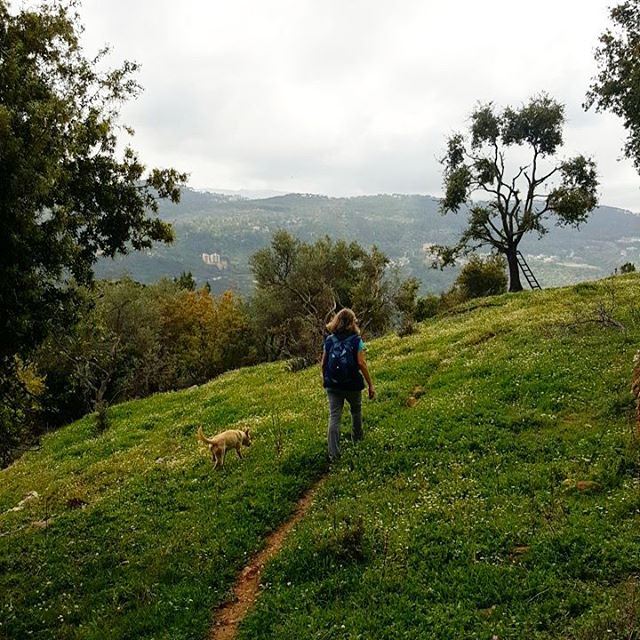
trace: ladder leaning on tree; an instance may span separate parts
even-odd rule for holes
[[[517,256],[518,264],[521,270],[531,289],[542,289],[539,283],[526,261],[523,255],[520,251],[517,251]]]

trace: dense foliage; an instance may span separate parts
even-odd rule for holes
[[[640,170],[640,2],[636,0],[627,0],[610,9],[611,26],[600,37],[600,43],[595,54],[598,70],[587,95],[586,108],[594,106],[600,111],[607,110],[622,118],[624,126],[627,130],[627,139],[624,149],[625,155],[633,161],[637,169]]]
[[[419,321],[434,317],[472,299],[502,294],[507,291],[507,285],[506,262],[503,256],[494,253],[484,257],[473,253],[465,262],[451,288],[439,295],[431,294],[417,299],[412,318]]]
[[[396,322],[401,322],[413,313],[418,284],[414,279],[403,280],[395,273],[389,270],[389,258],[374,245],[369,252],[356,242],[334,241],[327,236],[311,244],[301,241],[284,230],[274,234],[270,247],[257,251],[250,260],[256,283],[253,309],[261,351],[267,359],[294,356],[316,358],[325,326],[332,313],[344,307],[353,308],[359,318],[361,328],[370,336],[381,335]]]
[[[6,0],[0,0],[0,216],[3,231],[0,237],[0,435],[1,440],[21,424],[25,413],[24,394],[31,395],[26,387],[16,389],[21,361],[27,361],[33,349],[56,327],[70,323],[77,303],[71,283],[91,284],[92,266],[100,255],[109,256],[151,246],[154,241],[171,241],[171,227],[156,216],[159,197],[177,201],[185,176],[172,169],[146,169],[130,146],[120,153],[118,110],[123,102],[136,95],[139,89],[134,77],[137,66],[129,61],[114,69],[106,69],[106,49],[93,59],[87,58],[78,41],[82,28],[72,4],[54,0],[14,11]]]
[[[597,204],[597,175],[594,161],[580,155],[560,162],[554,158],[563,144],[564,106],[543,93],[519,108],[506,107],[499,113],[491,103],[478,106],[472,114],[468,135],[457,133],[450,137],[446,154],[443,160],[445,194],[441,204],[442,213],[457,212],[464,204],[468,205],[468,218],[458,242],[451,246],[438,245],[433,248],[441,266],[452,264],[459,255],[485,246],[504,255],[509,263],[509,291],[522,291],[517,256],[518,246],[525,235],[534,232],[542,235],[548,231],[546,220],[553,214],[559,224],[577,226],[585,221]],[[529,153],[530,161],[511,172],[507,153],[512,146]],[[550,183],[553,177],[561,178],[558,185]],[[487,201],[472,202],[474,195]]]
[[[251,327],[244,303],[230,291],[216,298],[203,289],[189,290],[167,280],[147,287],[127,279],[117,282],[100,282],[94,294],[85,293],[89,298],[79,321],[69,330],[52,334],[39,349],[35,358],[37,369],[46,382],[46,393],[42,401],[44,424],[55,425],[99,408],[100,403],[107,403],[145,396],[155,392],[181,388],[202,383],[226,370],[253,362],[255,357]]]
[[[507,290],[506,262],[503,256],[496,254],[482,257],[474,253],[464,265],[455,282],[455,286],[460,289],[462,295],[465,300],[476,298],[502,294]]]

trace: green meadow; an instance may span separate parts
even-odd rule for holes
[[[475,300],[423,324],[409,337],[389,336],[369,343],[369,360],[379,397],[365,404],[365,440],[351,444],[347,414],[344,419],[342,459],[329,469],[325,456],[326,407],[317,367],[292,374],[282,362],[230,372],[202,386],[111,407],[109,429],[98,434],[91,415],[44,438],[40,450],[29,452],[0,474],[0,638],[126,639],[205,639],[214,608],[228,597],[234,578],[270,532],[289,517],[299,497],[323,475],[329,474],[312,507],[265,572],[260,598],[240,627],[240,639],[434,639],[481,638],[631,639],[640,637],[640,463],[629,388],[633,356],[640,345],[640,277],[631,275],[559,289]],[[250,426],[255,440],[242,462],[231,452],[222,471],[213,473],[208,455],[193,437],[200,423],[207,433]]]

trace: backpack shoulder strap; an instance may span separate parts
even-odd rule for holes
[[[334,334],[330,334],[326,336],[325,341],[325,350],[328,351],[336,344],[340,341],[338,339]]]

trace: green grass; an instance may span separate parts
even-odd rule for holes
[[[627,276],[576,287],[479,300],[422,325],[418,334],[402,339],[392,336],[370,343],[370,362],[380,396],[365,407],[365,440],[356,446],[344,441],[344,453],[308,514],[264,574],[261,598],[240,629],[242,639],[359,638],[637,638],[640,607],[635,578],[640,571],[640,506],[638,449],[630,424],[632,404],[629,387],[632,358],[640,342],[640,278]],[[120,405],[111,409],[112,428],[97,436],[88,417],[45,438],[41,451],[29,453],[0,475],[0,638],[205,638],[213,607],[225,598],[234,577],[269,532],[289,516],[298,496],[325,471],[325,403],[316,369],[291,374],[280,363],[232,372],[202,387]],[[201,421],[208,433],[233,426],[253,426],[255,441],[242,463],[230,455],[226,470],[216,474],[192,435]],[[591,318],[598,303],[611,304],[615,292],[615,318],[626,325],[626,332],[574,320]],[[284,429],[284,451],[277,457],[273,415]],[[40,494],[21,511],[6,512],[33,489]],[[417,384],[427,391],[412,408],[405,402]],[[598,483],[588,491],[576,491],[574,483],[585,479]],[[44,530],[32,523],[52,517]]]

